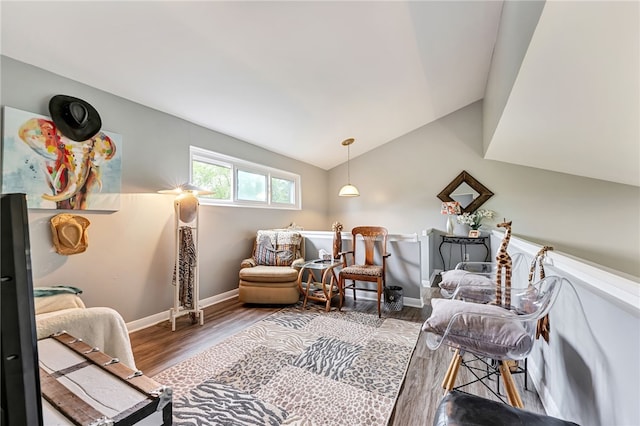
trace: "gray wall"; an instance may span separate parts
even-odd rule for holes
[[[292,221],[308,229],[329,229],[326,188],[328,180],[326,171],[274,153],[107,93],[5,57],[1,57],[2,105],[48,116],[47,102],[54,94],[69,94],[86,100],[99,110],[103,123],[103,129],[121,134],[123,139],[122,186],[121,209],[115,213],[97,212],[82,212],[91,222],[89,229],[89,247],[86,253],[63,257],[53,251],[48,220],[58,212],[51,210],[30,210],[33,270],[35,286],[65,284],[77,286],[84,290],[83,298],[88,306],[109,306],[119,311],[127,322],[168,310],[172,303],[171,277],[174,255],[173,198],[155,192],[188,180],[190,144],[299,174],[303,185],[302,211],[202,206],[200,212],[200,228],[201,298],[207,298],[236,288],[239,262],[249,255],[256,229],[288,226]]]
[[[640,278],[640,188],[489,160],[482,159],[482,103],[477,102],[351,160],[351,182],[360,189],[361,196],[357,198],[340,198],[335,195],[346,180],[346,164],[329,171],[329,213],[331,221],[340,220],[347,230],[356,225],[385,225],[392,233],[419,233],[429,228],[444,229],[446,218],[440,214],[441,201],[435,196],[464,169],[496,194],[482,207],[494,210],[498,217],[492,224],[503,218],[513,221],[513,233],[530,241],[554,246],[558,250]],[[429,252],[425,237],[423,241],[423,261]],[[424,260],[422,280],[430,278]]]

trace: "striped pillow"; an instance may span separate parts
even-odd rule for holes
[[[260,237],[255,253],[254,257],[258,265],[275,266],[290,266],[293,261],[293,254],[291,250],[282,248],[274,249],[270,237],[265,235]]]

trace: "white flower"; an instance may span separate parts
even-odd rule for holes
[[[481,225],[482,220],[486,218],[490,219],[494,217],[495,213],[491,210],[483,209],[479,209],[472,213],[463,213],[462,215],[458,215],[457,219],[458,223],[469,225],[473,229],[478,229]]]
[[[471,215],[473,214],[467,213],[463,213],[462,215],[458,215],[457,218],[458,223],[469,225],[472,225],[475,221],[475,217]]]

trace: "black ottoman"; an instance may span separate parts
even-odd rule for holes
[[[544,415],[538,414],[515,408],[505,404],[462,392],[454,390],[444,396],[438,407],[434,419],[433,426],[505,426],[524,425],[539,426],[543,425],[558,426],[577,426],[577,424]]]

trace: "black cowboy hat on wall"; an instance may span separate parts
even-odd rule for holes
[[[102,125],[100,116],[95,108],[85,101],[77,98],[65,95],[54,95],[49,102],[49,110],[53,121],[60,133],[70,139],[77,141],[84,141],[89,139],[96,135],[100,130]]]

